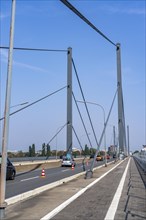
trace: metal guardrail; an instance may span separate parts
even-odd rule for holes
[[[144,171],[145,173],[146,171],[146,151],[142,151],[140,152],[133,155],[133,156],[137,161]]]
[[[9,158],[11,162],[16,162],[31,161],[39,161],[44,160],[48,161],[49,160],[60,159],[60,156],[55,157],[57,156],[52,156],[46,157],[48,156],[44,156],[36,157],[38,156],[34,157],[23,157]],[[80,158],[81,157],[81,158],[85,156],[77,156],[76,158]]]
[[[13,162],[13,166],[14,165],[16,169],[16,173],[27,171],[33,170],[43,167],[48,168],[52,168],[56,167],[61,166],[61,159],[52,159],[46,160],[47,159],[43,160],[35,160],[19,161]],[[83,158],[81,157],[79,158],[75,158],[75,160],[77,163],[82,162]],[[88,159],[87,157],[86,159]]]
[[[56,158],[55,156],[51,156],[47,158],[45,155],[44,157],[42,156],[40,157],[22,157],[8,158],[12,161],[10,162],[17,162],[30,161],[34,161],[47,160],[51,160]],[[57,157],[58,160],[60,158],[58,157]]]

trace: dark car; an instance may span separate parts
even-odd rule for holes
[[[118,156],[115,154],[113,154],[113,158],[116,158]]]
[[[16,175],[16,170],[14,166],[11,161],[7,158],[7,167],[6,176],[6,180],[14,180]],[[1,159],[1,154],[0,156],[0,161]]]
[[[90,159],[94,158],[94,154],[91,154],[90,157]]]

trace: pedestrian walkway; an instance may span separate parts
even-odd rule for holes
[[[122,194],[118,208],[115,218],[117,220],[123,219],[128,220],[142,220],[146,219],[146,189],[142,180],[139,173],[135,163],[133,159],[132,159],[130,164],[123,190]]]
[[[81,176],[69,182],[55,188],[42,193],[39,195],[13,205],[8,206],[6,209],[6,215],[5,219],[18,220],[36,220],[41,219],[49,213],[56,209],[63,204],[78,194],[81,194],[76,199],[64,206],[63,210],[54,215],[53,220],[104,220],[104,219],[112,201],[124,172],[126,167],[128,163],[128,159],[125,160],[116,162],[111,164],[106,167],[102,167],[94,171],[93,178],[89,179],[84,179],[84,176]],[[145,187],[138,172],[137,168],[133,159],[131,159],[123,189],[119,204],[115,216],[114,220],[142,220],[146,219],[146,192]],[[83,195],[80,191],[84,191]],[[110,172],[111,168],[113,170]],[[87,186],[91,185],[91,187]]]

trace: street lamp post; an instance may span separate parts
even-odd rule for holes
[[[56,135],[57,133],[56,138],[56,159],[57,161],[57,157],[58,145],[57,136],[59,131],[63,126],[59,127],[58,127],[56,131]]]
[[[8,63],[7,76],[6,95],[5,101],[4,122],[2,144],[2,159],[0,173],[0,217],[1,219],[5,217],[5,212],[6,204],[5,200],[6,186],[6,173],[7,155],[8,138],[9,134],[9,120],[10,104],[11,96],[12,78],[12,69],[13,55],[13,51],[14,33],[15,13],[16,4],[16,0],[13,0],[12,3],[11,26],[10,24],[10,41],[9,46]]]
[[[57,135],[56,137],[56,161],[57,159]]]
[[[78,100],[77,101],[77,102],[90,104],[95,105],[101,108],[103,112],[104,124],[104,128],[105,126],[105,111],[102,105],[101,105],[97,103],[86,101],[86,102]],[[105,156],[105,166],[107,166],[107,160],[106,147],[106,134],[104,131],[104,142]]]
[[[55,136],[53,137],[49,143],[56,137],[56,161],[57,159],[57,155],[58,145],[57,136],[60,132],[66,125],[67,124],[64,125],[57,128]],[[69,123],[69,125],[70,125],[70,124]]]

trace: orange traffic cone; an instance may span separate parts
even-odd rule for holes
[[[72,170],[74,170],[74,165],[72,163]]]
[[[41,177],[45,177],[45,171],[43,167]]]

